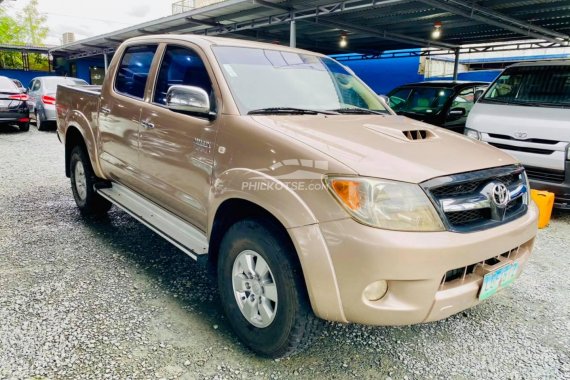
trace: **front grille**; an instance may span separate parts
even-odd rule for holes
[[[546,155],[550,155],[550,154],[554,153],[554,150],[542,149],[538,148],[524,147],[509,145],[496,143],[492,142],[487,142],[491,145],[497,148],[505,150],[524,152],[531,153]]]
[[[548,182],[561,183],[565,181],[565,171],[560,171],[541,168],[529,167],[525,167],[529,179],[544,181]]]
[[[478,209],[474,210],[469,210],[465,211],[451,212],[446,214],[448,220],[451,225],[456,226],[464,226],[480,222],[486,220],[490,218],[490,213],[488,209]]]
[[[526,212],[528,192],[523,168],[517,165],[490,169],[439,178],[425,182],[422,186],[433,202],[442,218],[448,230],[458,232],[469,232],[493,227],[508,222],[521,216]],[[506,186],[508,194],[506,205],[502,206],[493,198],[492,190],[502,184]]]
[[[529,142],[541,144],[551,145],[555,145],[559,143],[559,141],[542,139],[537,138],[523,139],[520,140],[510,136],[506,135],[489,133],[489,136],[493,138],[500,139],[519,141]]]

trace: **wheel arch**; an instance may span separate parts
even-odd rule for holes
[[[316,316],[329,320],[347,322],[342,307],[338,285],[328,248],[317,224],[315,223],[299,227],[286,227],[286,222],[261,205],[253,201],[241,198],[228,198],[219,204],[212,219],[209,237],[208,264],[211,269],[216,268],[218,259],[220,244],[225,233],[235,222],[248,218],[264,218],[274,225],[288,242],[296,254],[293,259],[298,263],[304,285],[312,308]]]

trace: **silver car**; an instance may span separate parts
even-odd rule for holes
[[[28,91],[29,99],[28,103],[31,116],[35,120],[38,130],[44,130],[50,124],[55,123],[56,117],[56,110],[55,106],[56,98],[56,92],[58,84],[67,85],[89,85],[86,81],[77,78],[56,76],[45,76],[35,78],[30,82]]]

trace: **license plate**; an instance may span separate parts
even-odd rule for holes
[[[519,264],[515,261],[514,263],[508,264],[496,270],[485,275],[483,281],[479,294],[479,300],[483,300],[495,294],[497,291],[510,285],[514,280],[518,271]]]

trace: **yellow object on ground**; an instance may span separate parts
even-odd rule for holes
[[[547,191],[531,190],[531,197],[537,205],[539,210],[538,227],[541,229],[545,227],[549,224],[554,203],[554,193],[549,192]]]

